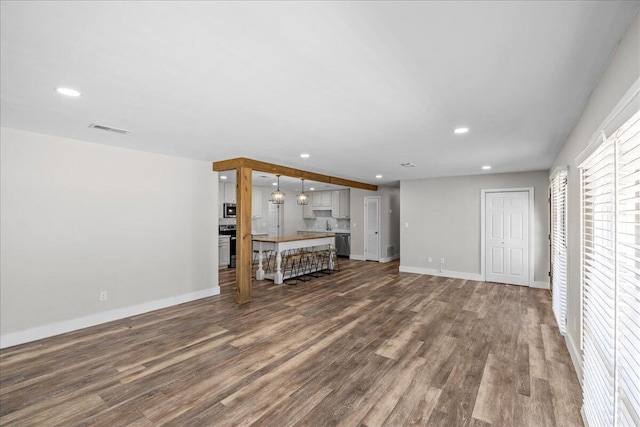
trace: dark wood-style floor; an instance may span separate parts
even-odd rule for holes
[[[581,393],[572,363],[551,311],[549,291],[513,286],[398,273],[398,262],[383,264],[343,260],[341,273],[292,286],[254,281],[253,303],[238,307],[233,301],[233,270],[221,273],[221,295],[4,350],[0,356],[0,424],[4,426],[88,425],[107,426],[200,425],[204,426],[251,425],[267,426],[376,425],[400,426],[409,425],[474,426],[503,425],[528,426],[582,426],[580,415]]]

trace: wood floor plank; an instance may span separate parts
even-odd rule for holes
[[[526,427],[543,427],[556,425],[554,410],[548,410],[553,407],[553,403],[552,398],[553,394],[548,381],[533,377],[531,381],[530,397],[520,394],[516,396],[513,419],[514,425]]]
[[[382,426],[391,413],[395,408],[404,393],[410,385],[417,369],[425,364],[426,360],[419,357],[411,359],[409,363],[399,372],[396,375],[394,379],[386,389],[385,393],[373,406],[366,415],[362,421],[365,424],[370,427],[378,426]]]
[[[340,259],[341,272],[289,286],[253,281],[252,302],[241,306],[235,305],[235,270],[220,271],[220,295],[175,306],[0,351],[0,424],[10,426],[37,425],[94,426],[191,426],[252,425],[261,426],[352,425],[533,426],[580,426],[581,392],[566,345],[555,324],[548,291],[536,289],[399,272],[397,261],[384,264]]]
[[[554,411],[554,417],[557,425],[571,425],[576,422],[575,420],[581,418],[580,411],[580,406],[582,399],[581,395],[573,391],[580,387],[578,381],[574,368],[569,364],[561,363],[553,361],[549,361],[549,382]]]
[[[514,393],[515,388],[512,367],[508,360],[502,360],[492,354],[489,354],[485,367],[475,403],[472,414],[473,418],[492,424],[499,425],[511,425],[512,421]],[[501,403],[496,406],[496,401]]]
[[[414,380],[403,395],[394,409],[385,421],[384,426],[390,427],[399,426],[421,426],[426,424],[435,408],[441,392],[442,391],[422,382]]]

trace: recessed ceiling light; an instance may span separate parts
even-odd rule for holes
[[[310,191],[314,191],[316,189],[314,187],[310,187]]]
[[[401,166],[404,167],[410,168],[411,167],[416,167],[416,165],[412,163],[402,163]]]
[[[59,93],[67,96],[76,97],[80,96],[81,94],[80,92],[74,89],[62,87],[58,87],[54,89]]]
[[[309,158],[310,156],[310,154],[304,153],[300,154],[300,157],[303,158]]]
[[[382,178],[382,175],[379,174],[374,177],[378,179]]]
[[[277,186],[278,184],[279,183],[275,182],[271,184],[274,186]]]
[[[226,180],[227,178],[227,176],[220,176],[221,181],[222,180]]]
[[[491,166],[490,165],[489,165],[482,166],[482,169],[485,170],[490,170],[491,168]]]
[[[468,128],[464,127],[459,127],[454,130],[454,133],[459,134],[463,134],[468,132],[469,130]]]

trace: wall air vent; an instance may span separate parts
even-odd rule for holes
[[[416,167],[416,165],[412,163],[408,162],[410,163],[402,163],[401,166],[404,167],[410,168],[415,167]]]
[[[130,133],[130,131],[123,129],[117,128],[101,125],[96,124],[92,124],[88,127],[102,130],[121,134],[125,134],[125,135]]]

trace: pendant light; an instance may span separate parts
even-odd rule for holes
[[[301,193],[297,195],[297,204],[300,205],[308,205],[309,201],[309,196],[305,193],[304,192],[304,179],[302,179],[302,191]]]
[[[275,204],[283,204],[285,200],[285,193],[279,190],[279,180],[280,174],[277,174],[277,190],[271,193],[271,201]]]

